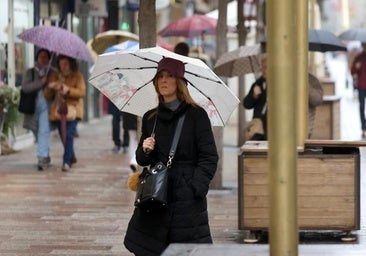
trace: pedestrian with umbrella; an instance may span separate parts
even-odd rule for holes
[[[144,166],[153,165],[160,161],[167,163],[172,139],[180,117],[185,116],[180,137],[171,166],[168,171],[168,205],[160,209],[146,210],[136,207],[128,226],[124,242],[126,248],[136,255],[160,255],[170,243],[212,243],[211,235],[208,221],[207,204],[206,196],[208,192],[210,182],[216,171],[218,159],[218,155],[208,113],[192,99],[187,87],[187,81],[184,77],[185,71],[185,64],[179,60],[167,57],[160,60],[152,83],[158,96],[157,106],[143,114],[141,136],[136,153],[136,158],[139,165]]]
[[[52,101],[50,107],[50,119],[57,127],[64,147],[62,171],[67,172],[71,170],[71,166],[77,161],[74,149],[74,138],[77,124],[83,117],[83,101],[86,91],[86,85],[82,74],[78,69],[76,59],[63,55],[57,57],[56,66],[58,71],[52,74],[49,80],[49,83],[45,90],[45,96]]]
[[[210,183],[216,171],[218,156],[211,126],[223,126],[239,103],[238,99],[224,82],[204,63],[200,60],[177,54],[158,47],[152,47],[130,52],[116,52],[100,55],[90,77],[89,82],[103,93],[122,111],[132,113],[138,116],[143,116],[141,135],[136,153],[137,163],[142,166],[153,165],[160,161],[167,163],[169,151],[178,121],[183,114],[185,117],[180,136],[168,173],[168,205],[159,210],[147,212],[136,207],[129,223],[124,242],[126,247],[136,255],[160,255],[170,243],[212,243],[208,220],[206,196],[208,192]],[[156,119],[156,125],[153,129]]]
[[[19,111],[24,114],[23,126],[24,128],[32,131],[36,139],[37,145],[37,156],[38,160],[37,167],[39,171],[45,170],[51,163],[49,143],[50,137],[49,108],[49,104],[44,95],[44,89],[47,85],[49,76],[53,70],[50,66],[51,53],[47,49],[41,48],[36,54],[36,62],[34,67],[27,69],[23,77],[23,80],[21,86],[21,97],[19,107]]]

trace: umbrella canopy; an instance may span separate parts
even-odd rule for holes
[[[73,33],[65,29],[59,27],[51,26],[36,26],[26,30],[17,36],[17,37],[26,42],[32,43],[39,47],[47,49],[50,51],[77,59],[87,61],[93,61],[92,57],[84,41],[80,37]]]
[[[158,32],[158,35],[163,36],[161,37],[179,36],[190,38],[205,35],[215,35],[216,33],[217,19],[212,18],[204,15],[193,15],[191,16],[185,17],[174,21]]]
[[[366,28],[353,28],[348,30],[347,30],[340,34],[338,37],[343,40],[356,41],[365,42],[366,44]]]
[[[329,31],[325,30],[317,29],[309,29],[308,32],[309,51],[319,52],[336,51],[347,51],[347,48],[337,36]],[[264,43],[266,42],[266,38],[265,38],[260,42]]]
[[[134,50],[138,50],[139,48],[139,43],[140,42],[136,41],[129,40],[122,43],[111,46],[106,49],[104,53],[115,52],[115,51]]]
[[[188,88],[193,99],[206,110],[213,126],[223,126],[239,103],[238,99],[220,78],[204,63],[198,59],[183,56],[164,49],[159,47],[141,49],[136,51],[107,53],[99,56],[89,80],[89,82],[99,90],[115,104],[121,111],[131,113],[141,117],[147,111],[158,106],[158,99],[153,85],[152,80],[156,73],[158,62],[164,57],[168,57],[177,59],[185,63],[185,72],[184,76],[188,83]]]
[[[261,67],[260,59],[261,47],[260,43],[252,46],[241,46],[237,49],[226,53],[220,56],[220,57],[217,61],[215,66],[213,70],[217,75],[221,76],[230,77],[237,76],[250,73],[254,73],[260,71]]]
[[[104,53],[112,52],[117,51],[123,51],[127,50],[130,51],[134,51],[139,49],[139,43],[140,42],[136,41],[129,40],[122,43],[108,47],[105,51]],[[166,43],[158,42],[157,45],[168,50],[172,51],[174,50],[174,46],[170,44]]]
[[[330,32],[325,30],[315,29],[309,29],[308,35],[309,47],[309,51],[325,52],[330,51],[347,51],[346,47],[337,36]]]
[[[110,31],[103,32],[96,35],[93,39],[88,41],[87,44],[89,48],[97,54],[101,54],[104,53],[107,48],[114,45],[130,40],[134,41],[138,41],[139,39],[138,35],[132,33],[127,31],[115,30],[108,30]]]

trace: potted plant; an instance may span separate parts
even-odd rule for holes
[[[17,108],[19,99],[19,91],[17,88],[7,85],[0,81],[0,144],[3,145],[7,144],[8,139],[10,135],[15,136],[15,127],[17,123],[19,117],[19,113]]]

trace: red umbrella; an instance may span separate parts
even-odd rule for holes
[[[85,42],[77,35],[65,29],[59,27],[51,26],[36,26],[26,30],[17,36],[19,38],[26,42],[32,43],[39,47],[47,49],[52,52],[59,54],[65,55],[73,58],[88,61],[93,61],[92,57],[87,47]]]
[[[204,15],[193,15],[176,20],[171,23],[159,32],[157,34],[163,37],[178,36],[187,37],[187,38],[200,36],[205,35],[215,35],[216,33],[217,19],[212,18]]]

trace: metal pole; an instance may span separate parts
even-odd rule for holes
[[[315,28],[315,0],[310,0],[307,8],[309,8],[309,3],[310,5],[310,21],[309,27],[311,28]],[[312,51],[310,54],[309,52],[309,64],[310,70],[312,73],[316,73],[315,55]]]
[[[297,40],[296,55],[296,78],[295,76],[296,82],[295,83],[297,90],[296,94],[297,94],[296,116],[297,118],[297,146],[304,146],[304,143],[308,136],[308,104],[309,100],[308,69],[308,1],[295,1],[296,7],[296,13],[295,17],[297,17],[296,42]]]
[[[296,99],[295,80],[295,68],[296,64],[295,47],[297,47],[295,37],[296,24],[295,19],[295,1],[291,0],[267,0],[267,8],[267,30],[268,34],[267,49],[268,56],[267,60],[268,70],[267,86],[268,90],[268,135],[269,151],[268,155],[269,165],[269,177],[270,221],[269,230],[270,252],[270,256],[292,256],[298,254],[297,201],[297,177],[296,173],[297,165],[296,138],[296,111],[294,111]]]
[[[245,46],[247,33],[244,24],[244,19],[243,8],[244,0],[238,0],[237,2],[238,8],[237,6],[238,30],[238,39],[239,47],[243,45]],[[246,121],[245,110],[241,102],[239,107],[238,114],[238,145],[239,147],[244,144],[245,140],[244,133],[244,128],[246,124]],[[238,96],[241,101],[242,101],[245,95],[245,79],[243,75],[242,75],[238,77]]]
[[[7,56],[8,62],[7,60],[8,85],[11,86],[15,87],[15,58],[14,54],[15,50],[14,43],[14,1],[8,1],[8,39]]]

